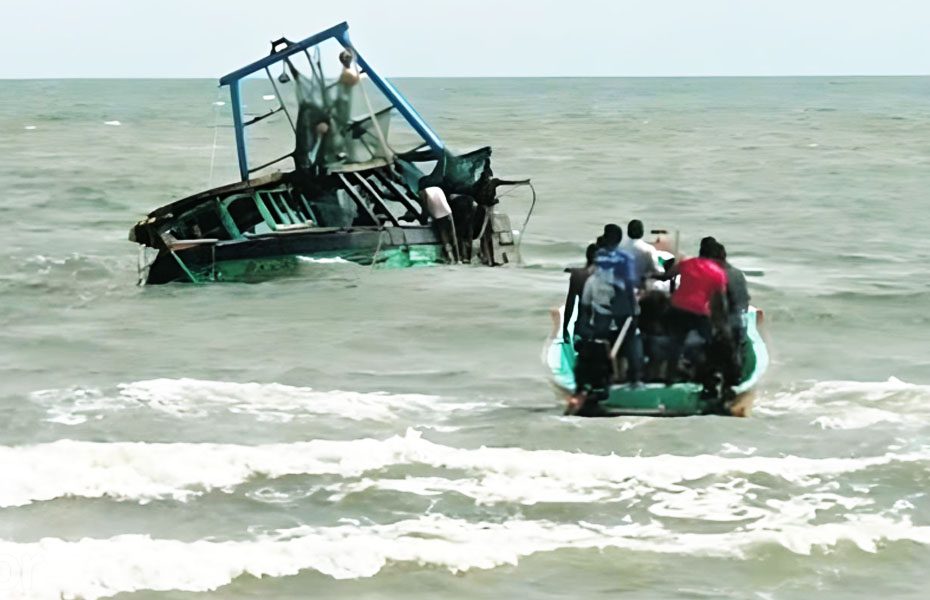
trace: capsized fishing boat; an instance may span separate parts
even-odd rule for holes
[[[378,74],[350,41],[346,22],[295,43],[283,38],[272,43],[271,54],[220,79],[220,85],[228,87],[240,181],[194,194],[152,211],[132,228],[128,239],[140,245],[140,283],[229,281],[262,278],[293,270],[301,258],[346,260],[363,264],[398,267],[451,262],[476,262],[491,266],[519,262],[519,241],[506,214],[497,211],[499,186],[530,184],[528,180],[508,181],[493,177],[490,146],[456,156],[393,85]],[[246,129],[276,126],[292,136],[287,152],[254,165]],[[454,243],[444,240],[418,193],[429,187],[440,187],[451,201]],[[245,113],[248,91],[255,97],[257,75],[266,74],[272,93],[260,98],[276,101],[277,107],[264,112]],[[321,47],[326,46],[339,52],[342,74],[335,80],[325,78]],[[396,151],[398,141],[390,134],[391,117],[396,113],[403,119],[400,142],[413,146]],[[267,153],[267,134],[251,136]],[[353,116],[353,98],[364,114]],[[271,75],[280,66],[280,76]]]
[[[714,397],[706,397],[703,393],[703,386],[693,382],[685,382],[668,385],[664,383],[646,383],[636,387],[626,384],[612,384],[608,389],[600,390],[594,400],[598,402],[598,416],[647,416],[666,417],[717,414],[736,416],[748,416],[754,397],[754,390],[768,367],[769,357],[766,345],[760,330],[764,317],[763,311],[751,306],[744,316],[745,321],[746,341],[743,345],[743,363],[739,384],[733,387],[735,398],[725,403]],[[577,354],[573,346],[563,340],[561,333],[564,307],[552,311],[553,329],[544,346],[542,359],[551,381],[561,398],[568,400],[575,392],[575,369]],[[574,331],[574,316],[569,324],[569,331]]]

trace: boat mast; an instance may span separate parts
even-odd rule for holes
[[[438,158],[445,148],[444,143],[399,91],[392,84],[377,73],[352,44],[348,32],[348,24],[343,22],[335,26],[286,47],[266,57],[222,77],[219,82],[221,86],[229,86],[240,176],[242,181],[248,181],[250,173],[245,132],[245,127],[249,124],[243,122],[240,84],[242,79],[254,73],[286,59],[292,55],[317,45],[329,39],[334,39],[345,48],[351,50],[363,73],[366,73],[373,83],[405,120],[422,138]]]

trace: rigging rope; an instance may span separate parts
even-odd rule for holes
[[[532,192],[532,198],[531,205],[519,234],[519,238],[516,245],[519,251],[524,235],[524,233],[531,218],[537,199],[537,195],[534,187],[530,181],[527,181],[526,185],[528,185]]]
[[[212,188],[212,182],[213,178],[217,145],[219,114],[220,102],[220,98],[222,94],[222,88],[219,88],[217,92],[217,100],[213,103],[214,113],[214,126],[213,124],[214,133],[211,154],[208,183],[207,187],[208,189]]]
[[[360,87],[368,109],[369,114],[377,134],[379,140],[385,153],[385,158],[391,161],[394,157],[393,149],[389,146],[385,136],[381,128],[374,111],[369,97],[365,89],[358,63],[354,62],[355,71],[358,78],[358,87]]]

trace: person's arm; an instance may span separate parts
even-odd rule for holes
[[[647,277],[654,274],[660,274],[664,272],[660,259],[658,250],[650,244],[649,246],[650,268],[650,272]]]
[[[571,271],[569,285],[563,314],[562,331],[563,340],[567,343],[571,342],[568,330],[568,326],[574,313],[575,304],[579,297],[581,292],[578,280],[579,278],[576,271]]]
[[[673,280],[680,274],[680,262],[674,259],[670,259],[672,265],[671,267],[660,271],[652,276],[653,279],[661,281],[666,281]]]

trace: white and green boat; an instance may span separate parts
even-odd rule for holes
[[[685,382],[669,385],[662,383],[648,383],[634,387],[628,384],[614,384],[602,392],[597,413],[601,416],[647,416],[666,417],[717,414],[736,416],[748,416],[754,397],[754,392],[769,364],[769,354],[760,329],[763,321],[763,311],[751,306],[745,316],[747,339],[743,349],[743,369],[740,383],[733,388],[735,399],[723,405],[717,398],[705,398],[702,393],[704,386],[693,382]],[[542,358],[554,387],[563,399],[567,400],[575,393],[576,385],[574,372],[577,355],[572,345],[565,342],[561,336],[563,307],[552,311],[554,325],[552,333],[544,346]],[[574,318],[569,324],[570,332],[574,327]]]

